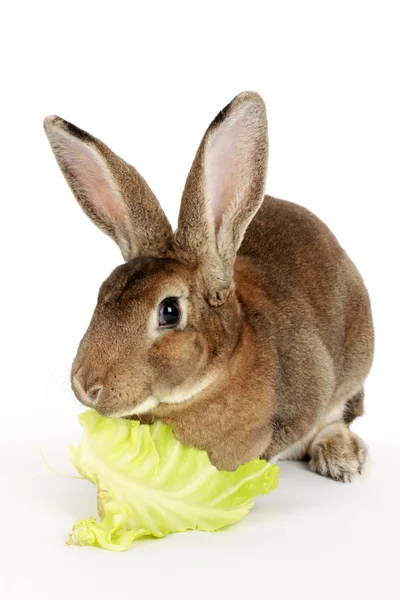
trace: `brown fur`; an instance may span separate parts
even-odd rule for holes
[[[362,416],[364,413],[364,390],[362,389],[356,394],[348,400],[345,406],[343,414],[343,421],[348,425],[358,417]]]
[[[359,273],[328,228],[319,219],[301,206],[263,195],[268,152],[265,110],[262,100],[252,92],[239,95],[217,117],[207,131],[196,156],[185,187],[177,232],[173,235],[155,198],[140,176],[100,142],[56,117],[46,121],[46,130],[60,166],[79,202],[95,222],[118,242],[128,263],[117,267],[101,288],[93,319],[81,343],[72,368],[72,385],[81,402],[93,406],[87,394],[98,386],[102,388],[95,408],[103,415],[135,414],[135,408],[150,397],[158,402],[149,414],[137,417],[149,421],[156,417],[171,425],[180,441],[208,451],[211,460],[219,469],[232,469],[257,456],[272,458],[311,435],[298,452],[299,458],[308,452],[313,470],[347,482],[364,465],[364,445],[345,425],[362,412],[364,382],[371,365],[373,350],[373,328],[368,294]],[[105,172],[114,182],[112,203],[107,196],[105,210],[90,190],[104,188],[84,184],[84,173],[67,132],[97,150],[101,164],[100,182]],[[160,301],[169,296],[179,296],[185,304],[185,323],[175,329],[158,333],[149,326]],[[223,176],[215,175],[209,156],[226,156]],[[333,428],[329,438],[329,418],[340,422],[344,429]]]

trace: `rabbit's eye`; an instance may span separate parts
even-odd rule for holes
[[[159,307],[159,327],[164,329],[169,328],[173,328],[179,323],[181,315],[181,310],[178,298],[171,297],[163,300]]]

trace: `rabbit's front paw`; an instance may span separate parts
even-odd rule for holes
[[[366,458],[366,448],[363,442],[357,435],[350,431],[346,424],[341,422],[331,424],[325,427],[314,439],[309,449],[308,453],[310,457],[310,467],[312,471],[328,476],[337,481],[346,482],[351,482],[354,478],[362,473]]]

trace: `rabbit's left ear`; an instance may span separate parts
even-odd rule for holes
[[[175,239],[177,248],[189,260],[200,264],[203,268],[209,303],[216,306],[224,302],[232,281],[235,258],[249,224],[263,201],[266,178],[268,154],[267,121],[264,102],[258,94],[253,92],[243,92],[218,114],[207,130],[198,150],[187,179],[182,199],[177,232]]]

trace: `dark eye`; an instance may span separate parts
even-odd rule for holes
[[[171,297],[172,298],[167,298],[162,301],[159,307],[159,327],[164,328],[173,328],[179,323],[181,315],[181,311],[179,301],[179,299]]]

